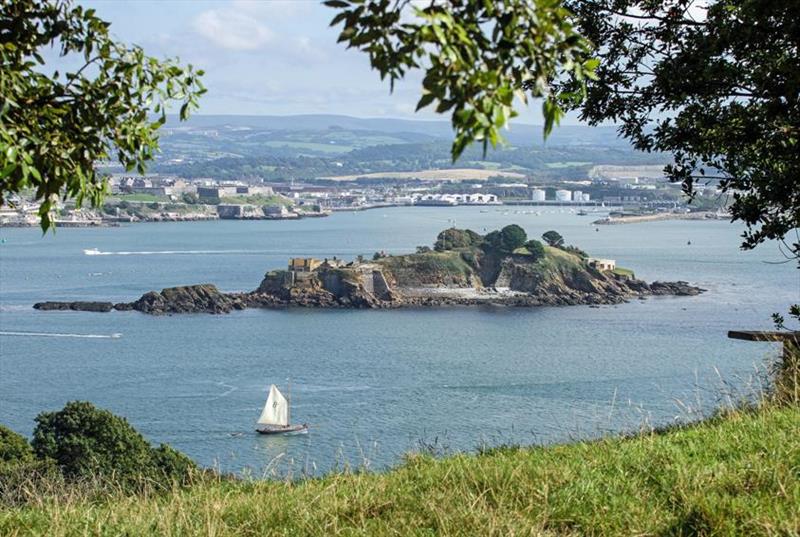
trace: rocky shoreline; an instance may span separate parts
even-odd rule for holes
[[[43,311],[79,311],[105,313],[113,311],[134,311],[154,315],[165,315],[191,313],[224,314],[249,308],[278,309],[291,307],[357,309],[422,308],[457,306],[479,306],[483,305],[517,307],[588,305],[595,306],[621,304],[636,298],[644,298],[650,296],[693,296],[705,291],[682,281],[645,283],[638,280],[630,291],[603,295],[592,293],[572,293],[565,295],[532,295],[522,294],[510,295],[500,292],[490,292],[480,298],[467,298],[455,296],[418,296],[398,297],[393,300],[372,300],[363,296],[337,296],[328,292],[301,293],[286,297],[256,291],[241,293],[223,293],[212,284],[204,284],[166,288],[160,292],[150,291],[135,301],[126,303],[70,301],[66,302],[51,301],[36,303],[33,308]]]
[[[442,232],[433,249],[424,249],[416,253],[396,256],[377,254],[372,261],[359,260],[347,263],[336,259],[293,258],[289,262],[288,270],[268,271],[257,289],[249,292],[225,293],[212,284],[189,285],[148,292],[135,301],[113,304],[109,302],[41,302],[34,305],[37,310],[106,312],[132,310],[154,315],[189,313],[223,314],[248,308],[285,308],[289,307],[381,309],[385,308],[495,305],[517,307],[617,304],[649,296],[693,296],[704,291],[683,281],[650,283],[637,279],[630,270],[616,268],[613,260],[596,260],[574,247],[544,247],[537,241],[528,241],[525,247],[504,248],[495,246],[498,237],[491,234],[484,236],[468,230],[449,229]]]

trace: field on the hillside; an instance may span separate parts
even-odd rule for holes
[[[392,179],[408,179],[450,181],[477,180],[486,180],[491,177],[496,177],[501,176],[516,179],[522,179],[526,176],[520,173],[498,170],[470,168],[456,168],[452,169],[443,169],[400,172],[383,172],[352,175],[333,176],[321,177],[322,179],[326,179],[340,181],[351,181],[359,178]]]

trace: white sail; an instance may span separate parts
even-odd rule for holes
[[[263,410],[257,423],[260,425],[287,426],[289,422],[288,418],[289,412],[289,403],[274,384],[270,388],[270,392]]]

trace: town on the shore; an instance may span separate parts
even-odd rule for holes
[[[720,194],[715,187],[700,188],[697,197],[689,204],[680,193],[680,187],[652,174],[600,174],[582,181],[559,181],[545,184],[499,176],[485,180],[465,180],[459,177],[448,178],[444,169],[436,179],[359,178],[349,181],[295,181],[275,182],[243,180],[187,179],[178,176],[153,174],[141,176],[114,174],[108,178],[108,191],[103,208],[76,207],[71,201],[60,205],[54,215],[55,225],[62,227],[87,227],[139,222],[165,222],[226,219],[237,220],[273,219],[277,220],[327,216],[336,211],[355,211],[392,206],[447,207],[467,205],[500,206],[503,211],[528,212],[520,206],[552,207],[581,214],[601,217],[592,223],[607,224],[681,218],[727,218],[725,211],[720,209]],[[32,195],[13,197],[0,207],[0,226],[17,227],[39,226],[39,207]]]

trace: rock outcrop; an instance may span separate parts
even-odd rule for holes
[[[212,284],[195,285],[167,288],[159,292],[152,291],[145,294],[134,302],[117,304],[113,307],[118,310],[134,310],[154,315],[180,313],[210,313],[215,314],[228,313],[234,310],[244,309],[248,306],[241,297],[233,294],[222,293]]]
[[[110,302],[87,302],[75,301],[69,302],[48,301],[36,303],[33,307],[38,310],[47,311],[73,311],[96,312],[110,312],[115,306]]]

